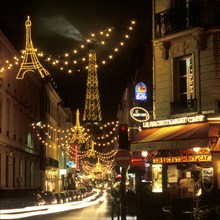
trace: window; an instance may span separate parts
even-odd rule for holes
[[[19,161],[19,178],[22,178],[23,176],[23,162],[21,158]]]
[[[178,58],[174,60],[174,65],[173,86],[173,94],[174,100],[173,105],[171,111],[173,110],[173,113],[181,113],[187,111],[195,111],[196,109],[195,91],[194,78],[193,57],[194,56],[188,56],[184,57]]]

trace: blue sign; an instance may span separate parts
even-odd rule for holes
[[[139,82],[135,87],[135,100],[138,101],[146,101],[147,99],[147,89],[146,85],[142,82]]]
[[[73,162],[75,161],[70,161],[66,163],[66,165],[72,168],[76,167],[75,163]]]

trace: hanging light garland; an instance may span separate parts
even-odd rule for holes
[[[60,129],[58,129],[49,124],[37,123],[32,123],[32,128],[35,132],[38,140],[39,141],[46,146],[51,148],[55,148],[56,146],[59,148],[61,147],[67,154],[68,155],[72,155],[75,153],[72,150],[70,142],[73,132],[75,131],[74,128],[64,130]],[[118,125],[118,121],[114,122],[109,122],[99,127],[99,128],[102,132],[104,130],[108,132],[104,135],[100,136],[97,137],[97,140],[101,140],[103,142],[100,142],[94,141],[94,150],[94,154],[98,156],[101,160],[101,161],[105,161],[112,160],[116,152],[114,149],[115,143],[116,140],[117,142],[117,137],[115,136],[115,132],[116,128]],[[89,153],[91,149],[89,149],[85,151],[78,151],[78,159],[81,160],[88,158]],[[89,133],[89,129],[86,130],[86,129],[82,127],[82,131],[87,141],[92,137]],[[101,152],[95,148],[96,147],[101,148],[99,147],[105,148],[106,146],[110,146],[112,145],[113,147],[113,151],[110,147],[108,152]],[[111,139],[111,141],[107,140]]]
[[[59,68],[59,70],[64,71],[69,74],[76,72],[81,72],[82,68],[84,70],[89,68],[86,64],[88,60],[87,61],[87,56],[79,56],[80,53],[84,51],[87,48],[86,43],[87,43],[95,39],[97,35],[98,36],[102,38],[100,39],[97,43],[98,45],[105,46],[106,42],[103,38],[108,39],[110,39],[110,35],[114,29],[115,28],[107,28],[106,30],[98,32],[99,33],[92,33],[90,36],[92,37],[87,39],[85,44],[81,44],[79,48],[73,49],[70,51],[56,57],[53,57],[45,52],[41,51],[40,50],[35,48],[35,51],[38,57],[44,58],[46,62],[50,63],[53,66]],[[107,55],[105,59],[101,60],[101,62],[97,64],[97,67],[103,65],[105,65],[114,58],[117,53],[125,46],[126,42],[130,37],[131,33],[134,29],[134,27],[136,23],[137,22],[133,20],[129,22],[129,25],[125,34],[123,34],[121,38],[118,42],[114,47],[110,49],[111,52]],[[2,62],[2,66],[0,66],[0,72],[4,72],[7,70],[11,69],[15,66],[21,65],[20,64],[23,59],[24,51],[23,49],[20,54],[22,54],[20,58],[14,57],[13,60],[6,59],[5,62]]]

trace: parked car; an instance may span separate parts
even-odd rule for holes
[[[65,190],[67,191],[63,191],[68,195],[69,200],[71,201],[75,201],[76,200],[76,196],[74,192],[74,190]]]
[[[44,205],[45,203],[45,201],[40,194],[36,193],[37,194],[33,193],[31,194],[27,194],[23,196],[22,197],[22,201],[23,201],[21,206],[23,207],[32,206],[37,206]]]
[[[80,187],[78,189],[80,192],[81,190],[82,198],[85,198],[87,195],[87,191],[86,187],[82,187],[84,186]]]
[[[88,193],[93,193],[93,187],[91,185],[87,185],[85,186],[86,188]]]
[[[68,202],[74,201],[74,197],[72,193],[70,192],[73,190],[67,190],[63,191],[66,195],[68,199]]]
[[[82,192],[80,190],[76,189],[73,190],[74,197],[75,199],[74,198],[75,201],[83,199],[82,198]]]
[[[71,199],[70,201],[66,192],[61,192],[59,193],[63,201],[63,203],[67,203],[71,201]]]
[[[40,191],[35,193],[40,194],[45,201],[45,204],[48,205],[57,204],[57,200],[54,193],[50,191]]]
[[[64,203],[63,199],[60,193],[57,192],[55,193],[54,194],[57,200],[57,204],[61,204]]]

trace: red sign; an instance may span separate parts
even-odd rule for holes
[[[119,149],[115,156],[115,161],[117,165],[121,167],[126,168],[131,164],[131,158],[132,160],[131,153],[127,150],[123,149]]]

